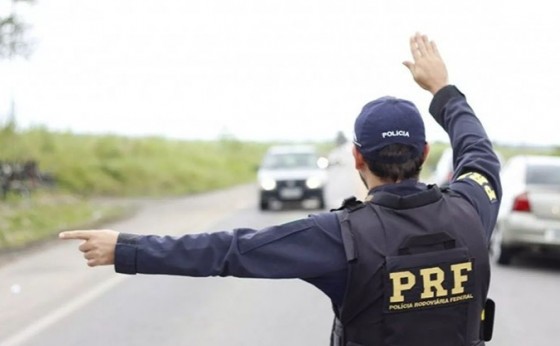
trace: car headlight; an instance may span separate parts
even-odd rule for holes
[[[276,182],[274,179],[270,178],[264,178],[260,180],[260,185],[263,190],[268,191],[274,190],[276,187]]]
[[[323,181],[321,178],[317,177],[311,177],[306,180],[306,184],[307,188],[312,189],[316,189],[322,186],[323,185]]]
[[[317,166],[322,169],[326,169],[329,165],[329,161],[328,159],[324,157],[319,157],[317,161]]]

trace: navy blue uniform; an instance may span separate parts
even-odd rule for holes
[[[143,236],[121,233],[116,247],[115,260],[115,271],[132,275],[136,273],[180,275],[199,277],[222,276],[280,279],[285,278],[301,278],[322,290],[336,306],[340,306],[345,293],[348,267],[341,236],[340,224],[334,212],[325,212],[295,221],[262,229],[240,228],[229,231],[172,237],[168,236]],[[468,201],[479,215],[489,241],[497,216],[501,194],[499,178],[499,163],[491,144],[482,126],[460,91],[453,86],[447,86],[436,93],[430,106],[430,112],[449,135],[454,152],[454,163],[455,171],[450,188]],[[369,194],[384,191],[403,196],[420,192],[427,189],[426,185],[415,180],[408,180],[397,183],[385,185],[372,189]]]

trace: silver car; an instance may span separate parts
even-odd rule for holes
[[[496,227],[493,235],[491,251],[499,264],[508,265],[514,256],[525,250],[535,250],[539,252],[556,250],[560,250],[560,157],[552,156],[516,156],[509,159],[502,171],[503,198]]]
[[[268,210],[273,202],[285,203],[290,202],[296,202],[300,203],[307,200],[315,200],[319,209],[323,209],[325,205],[325,186],[327,182],[327,174],[328,160],[318,155],[314,147],[309,145],[281,145],[271,147],[263,159],[258,171],[259,195],[259,206],[261,210]]]

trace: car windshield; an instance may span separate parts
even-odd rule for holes
[[[553,165],[535,164],[527,167],[527,184],[550,185],[556,185],[560,186],[560,165]]]
[[[262,167],[268,169],[279,169],[302,168],[317,168],[317,157],[312,153],[287,153],[283,154],[277,154],[269,155],[265,158],[263,162]]]

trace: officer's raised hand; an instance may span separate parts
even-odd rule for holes
[[[441,57],[435,42],[429,40],[427,36],[418,33],[410,39],[410,48],[414,62],[406,61],[402,63],[410,70],[415,81],[424,89],[434,94],[448,84],[448,75],[445,63]]]
[[[87,261],[87,265],[91,267],[102,265],[114,265],[115,249],[119,232],[111,230],[77,230],[75,231],[67,231],[59,233],[59,238],[64,239],[74,239],[85,240],[79,247],[79,250],[84,253],[84,257]]]

